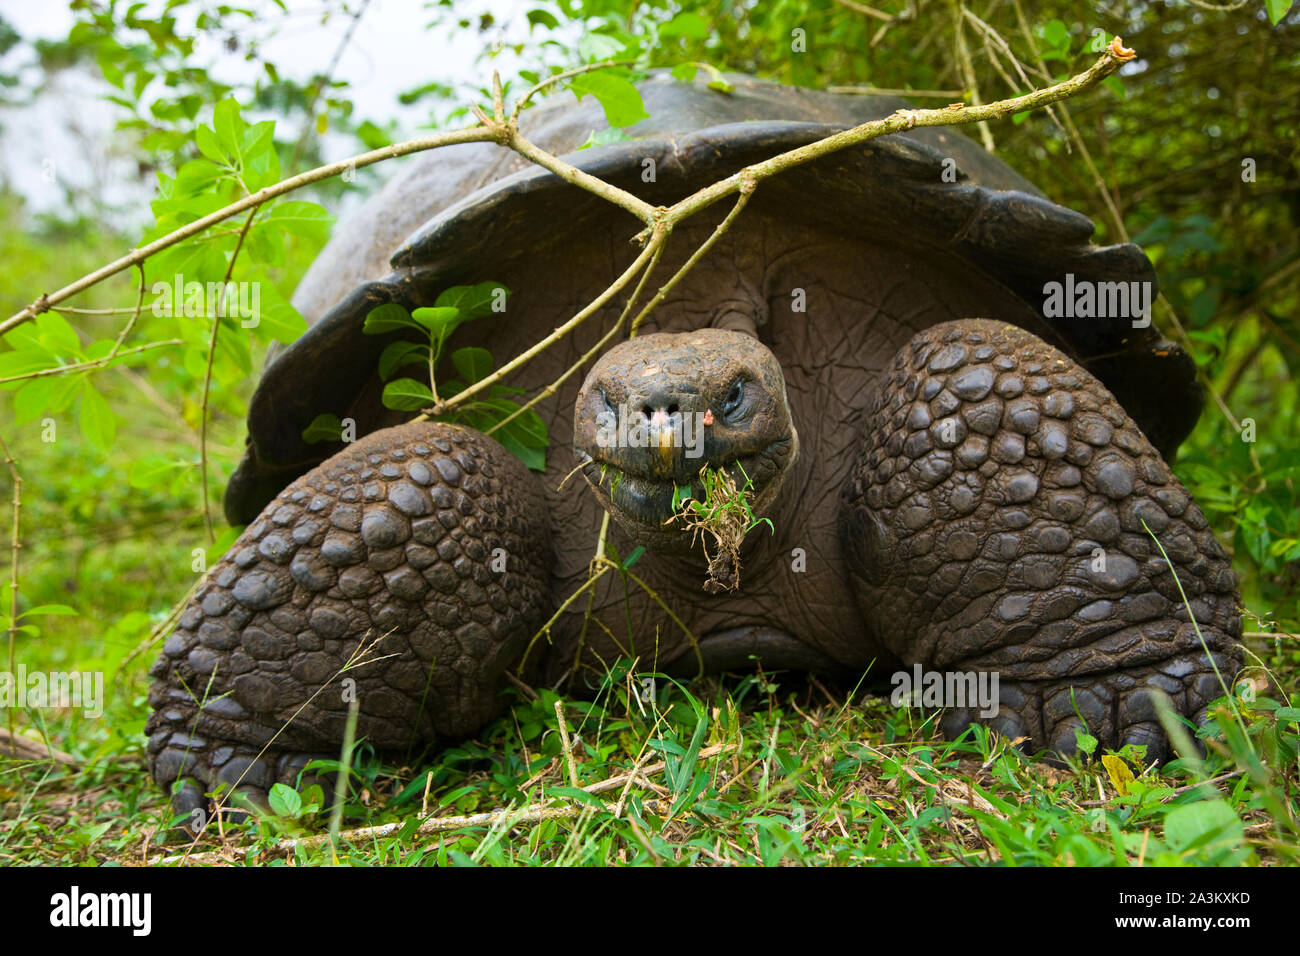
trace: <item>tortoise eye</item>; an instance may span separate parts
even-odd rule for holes
[[[729,417],[735,413],[741,404],[744,396],[744,385],[743,380],[737,379],[732,385],[722,405],[722,412],[724,416]]]

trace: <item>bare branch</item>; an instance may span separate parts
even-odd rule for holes
[[[495,128],[477,126],[405,141],[311,170],[262,189],[143,246],[53,293],[44,294],[31,304],[0,323],[0,336],[60,302],[144,261],[150,256],[238,214],[308,185],[340,175],[350,169],[360,168],[404,155],[461,143],[498,141],[501,134]]]

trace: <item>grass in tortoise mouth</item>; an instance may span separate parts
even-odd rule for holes
[[[749,532],[764,522],[772,529],[770,520],[756,518],[751,504],[757,496],[752,480],[742,462],[736,461],[733,467],[703,466],[690,484],[680,484],[675,481],[630,474],[607,462],[600,462],[579,450],[580,467],[592,485],[608,499],[612,508],[642,524],[655,527],[677,526],[691,535],[692,546],[701,543],[709,563],[704,589],[713,593],[737,590],[740,582],[740,546]]]

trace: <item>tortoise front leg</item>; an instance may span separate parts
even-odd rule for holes
[[[275,781],[291,784],[311,756],[338,757],[351,700],[358,705],[357,737],[382,750],[417,749],[435,738],[470,734],[500,711],[503,671],[521,656],[525,643],[549,614],[551,557],[548,515],[535,477],[497,442],[472,429],[438,423],[415,423],[376,432],[350,446],[286,488],[247,529],[202,583],[152,671],[148,750],[155,781],[172,791],[175,810],[201,824],[209,792],[222,783],[261,803]]]
[[[1169,753],[1150,691],[1163,690],[1181,714],[1202,723],[1207,703],[1229,690],[1242,658],[1236,579],[1205,518],[1162,459],[1101,383],[1064,354],[1021,329],[985,319],[943,323],[913,337],[884,372],[878,402],[868,419],[863,456],[845,489],[842,525],[855,595],[874,635],[906,663],[939,672],[997,672],[999,679],[999,710],[987,722],[1008,737],[1026,737],[1029,749],[1071,753],[1083,724],[1106,748],[1145,743],[1151,760]],[[971,706],[947,711],[944,732],[955,735],[979,717]],[[1142,522],[1168,552],[1176,578]],[[1201,635],[1179,593],[1180,582]]]

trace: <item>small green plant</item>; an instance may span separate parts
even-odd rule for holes
[[[412,410],[436,404],[439,400],[435,372],[445,342],[458,327],[466,322],[504,312],[509,292],[501,283],[488,281],[471,286],[454,286],[443,291],[432,306],[409,311],[399,304],[389,303],[379,306],[368,313],[363,328],[365,335],[376,335],[409,329],[424,333],[428,342],[401,340],[390,343],[381,354],[379,364],[380,377],[387,380],[400,368],[415,363],[427,364],[429,384],[410,378],[391,380],[383,391],[383,402],[388,408]]]
[[[369,336],[416,329],[428,340],[398,339],[385,347],[379,358],[378,372],[386,383],[381,402],[389,409],[417,411],[439,404],[437,371],[447,339],[463,323],[502,312],[510,291],[499,283],[489,281],[470,286],[453,286],[441,292],[433,306],[410,311],[395,302],[381,305],[367,315],[362,331]],[[495,384],[435,420],[464,424],[492,435],[533,470],[544,471],[548,434],[545,423],[533,409],[524,409],[511,397],[521,394],[522,390]],[[451,352],[450,359],[458,377],[442,382],[443,393],[456,394],[486,377],[496,365],[490,350],[469,346]],[[302,433],[308,443],[342,440],[344,425],[335,413],[319,414]],[[427,366],[427,383],[411,377],[392,378],[398,370],[413,363]]]
[[[268,794],[269,807],[273,814],[282,821],[290,821],[303,824],[310,822],[313,816],[321,810],[324,804],[324,796],[322,788],[316,784],[310,785],[301,794],[293,788],[283,783],[275,783]]]
[[[712,593],[737,590],[740,582],[740,546],[747,534],[761,524],[766,524],[774,534],[774,527],[769,519],[756,517],[750,501],[753,482],[738,461],[736,466],[744,479],[744,484],[738,487],[734,478],[723,469],[704,466],[698,475],[704,492],[702,500],[693,497],[693,486],[675,486],[673,500],[673,515],[668,522],[681,519],[686,529],[692,532],[694,544],[704,533],[713,538],[716,548],[711,556],[706,540],[703,551],[709,560],[708,575],[703,587]]]

